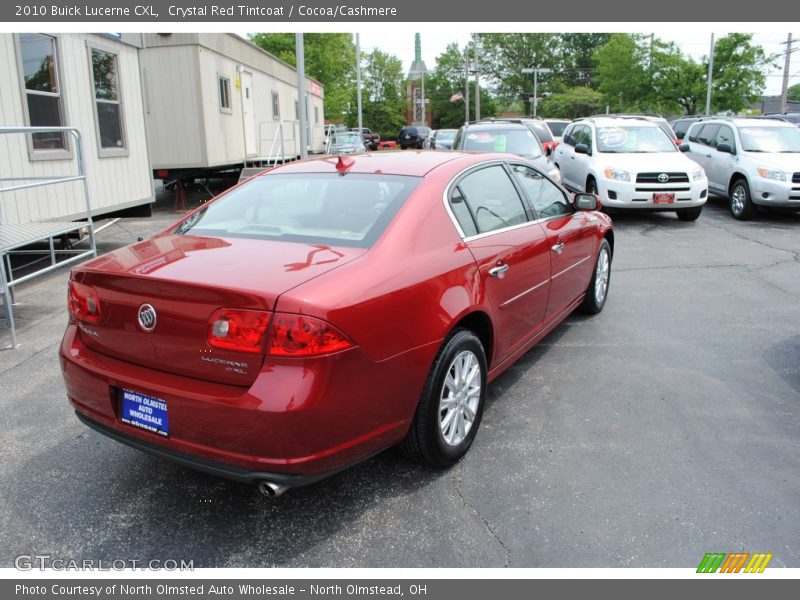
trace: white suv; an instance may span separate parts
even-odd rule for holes
[[[582,191],[598,194],[605,207],[658,211],[675,211],[682,221],[692,221],[698,219],[708,194],[708,182],[701,166],[683,155],[673,142],[657,124],[644,119],[633,118],[594,117],[575,121],[565,130],[562,142],[555,151],[555,162],[561,171],[562,183],[573,191]]]
[[[747,118],[713,118],[700,121],[692,125],[684,139],[687,154],[703,166],[707,173],[711,192],[727,197],[732,215],[738,219],[747,219],[754,215],[756,205],[794,208],[800,210],[800,129],[792,124],[779,120]]]

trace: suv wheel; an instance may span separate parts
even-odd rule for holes
[[[746,220],[752,217],[755,211],[751,198],[749,187],[746,180],[740,178],[735,181],[731,189],[729,197],[730,199],[730,209],[733,217],[739,220]]]
[[[594,178],[590,177],[587,181],[586,186],[586,192],[592,194],[598,195],[598,187],[596,182]]]
[[[682,209],[677,211],[677,216],[680,221],[694,221],[698,219],[700,215],[702,210],[702,206],[699,207]]]

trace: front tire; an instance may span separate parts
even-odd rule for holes
[[[698,207],[681,209],[676,212],[679,220],[687,222],[694,221],[698,219],[702,211],[702,206]]]
[[[596,314],[602,311],[607,299],[608,291],[610,283],[611,251],[610,246],[607,240],[603,239],[599,248],[595,266],[592,277],[586,292],[586,296],[580,308],[584,312],[590,314]]]
[[[457,328],[447,339],[437,355],[428,376],[410,429],[402,444],[403,451],[413,460],[440,468],[452,466],[468,451],[479,427],[485,402],[488,369],[483,345],[477,336],[470,330]]]
[[[755,210],[754,204],[752,202],[749,186],[745,180],[740,178],[735,181],[730,192],[730,209],[733,217],[739,220],[747,220],[753,217]]]

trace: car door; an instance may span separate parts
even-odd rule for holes
[[[547,305],[550,270],[549,240],[540,224],[532,221],[532,215],[513,182],[506,166],[498,162],[469,171],[451,187],[449,194],[450,207],[460,226],[466,243],[478,264],[481,278],[494,313],[495,323],[495,355],[498,360],[505,358],[541,329]]]
[[[705,168],[709,183],[709,188],[720,190],[727,190],[731,175],[736,167],[737,157],[737,146],[733,128],[725,124],[721,124],[711,146],[711,157],[708,162],[708,166]],[[717,148],[721,144],[728,144],[735,154],[720,152]]]
[[[562,143],[557,146],[555,153],[555,161],[560,171],[563,183],[567,186],[574,187],[574,181],[573,177],[574,167],[574,147],[576,144],[573,134],[577,126],[571,124],[565,131]]]
[[[710,123],[706,123],[694,128],[689,131],[690,158],[699,164],[705,171],[707,176],[711,167],[713,157],[712,152],[712,145],[720,128],[720,124]],[[713,190],[716,186],[709,179],[709,187]]]
[[[576,190],[581,191],[585,191],[586,183],[591,167],[592,139],[592,131],[590,127],[586,125],[580,125],[576,127],[576,132],[573,137],[575,138],[576,144],[583,144],[588,147],[590,155],[575,152],[572,157],[572,170],[573,182],[572,187]]]
[[[554,183],[530,167],[522,164],[514,164],[512,172],[524,191],[544,229],[547,236],[551,262],[550,290],[545,316],[546,323],[560,313],[586,290],[593,270],[596,239],[596,229],[600,226],[597,217],[588,212],[575,210],[570,196]]]

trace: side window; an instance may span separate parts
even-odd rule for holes
[[[505,170],[500,164],[479,170],[468,175],[461,180],[459,187],[475,223],[478,233],[485,233],[524,223],[528,220],[521,198]]]
[[[278,92],[273,91],[271,95],[272,101],[272,108],[273,120],[280,121],[280,105]]]
[[[590,153],[592,150],[593,136],[591,127],[584,126],[584,139],[583,143],[588,146]]]
[[[716,137],[720,127],[720,125],[716,124],[705,124],[702,129],[697,135],[697,142],[701,143],[708,146],[713,146]]]
[[[449,202],[451,209],[465,236],[472,236],[478,233],[476,225],[469,208],[466,204],[464,196],[459,188],[455,187],[450,194]]]
[[[564,132],[562,140],[565,144],[572,146],[576,145],[575,141],[573,137],[573,133],[576,127],[571,125],[570,124]]]
[[[464,127],[460,127],[458,131],[455,138],[453,145],[453,150],[458,150],[462,149],[462,142],[464,131]]]
[[[687,132],[689,142],[698,142],[697,136],[702,129],[703,125],[694,125],[690,127]]]
[[[734,150],[736,145],[734,135],[732,130],[729,126],[725,125],[721,125],[718,132],[713,144],[715,148],[721,144],[729,144]]]
[[[18,34],[19,55],[19,66],[24,82],[24,100],[29,126],[58,127],[65,125],[62,102],[61,85],[59,78],[59,59],[54,38],[34,33]],[[67,150],[65,134],[58,132],[31,133],[32,150]]]
[[[220,112],[232,112],[231,105],[230,78],[220,75],[218,77],[219,99]]]
[[[512,171],[530,199],[539,218],[545,218],[570,214],[574,211],[573,207],[560,189],[553,183],[534,169],[521,165],[512,165]]]

